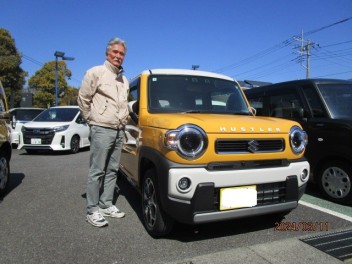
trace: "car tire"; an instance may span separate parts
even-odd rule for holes
[[[9,183],[10,177],[10,169],[9,162],[5,155],[4,154],[0,152],[0,196],[4,196],[3,195],[5,192]]]
[[[344,204],[352,204],[352,167],[345,162],[339,161],[332,161],[322,165],[318,173],[318,180],[319,188],[323,195],[329,200],[337,203]]]
[[[80,144],[80,139],[78,135],[74,135],[71,139],[70,146],[70,152],[73,154],[75,154],[79,152]]]
[[[153,237],[161,237],[166,235],[170,233],[172,229],[174,223],[173,219],[163,212],[161,207],[158,184],[156,175],[156,171],[153,169],[149,169],[145,174],[143,179],[142,192],[142,205],[143,223],[148,233]]]

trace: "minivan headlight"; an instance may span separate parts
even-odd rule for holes
[[[290,143],[290,144],[292,151],[296,154],[301,154],[305,149],[308,143],[308,136],[305,131],[304,131],[300,128],[297,126],[295,126],[290,129],[289,137]]]
[[[66,125],[62,126],[55,127],[52,129],[56,132],[60,132],[66,130],[69,126],[70,125]]]
[[[200,127],[193,125],[186,124],[182,126],[175,130],[168,131],[165,135],[164,142],[165,146],[169,149],[174,150],[181,156],[187,159],[193,159],[197,158],[203,154],[207,147],[208,143],[206,134]]]

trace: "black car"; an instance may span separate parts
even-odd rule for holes
[[[327,199],[336,202],[344,204],[352,204],[352,81],[329,79],[306,79],[273,84],[245,90],[246,95],[252,107],[256,109],[256,115],[263,116],[271,116],[294,120],[299,122],[308,134],[309,142],[305,154],[311,166],[312,180],[319,185],[319,188]]]

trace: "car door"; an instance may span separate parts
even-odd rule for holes
[[[342,135],[338,136],[340,130],[338,126],[329,116],[328,112],[314,86],[312,85],[306,85],[302,87],[303,92],[308,104],[310,113],[307,119],[307,123],[306,130],[308,134],[309,139],[309,143],[307,147],[306,155],[310,162],[313,168],[317,162],[325,155],[332,154],[335,148],[339,148],[344,143],[337,144],[338,140],[344,137]]]
[[[138,105],[139,97],[139,79],[130,84],[129,105],[130,116],[128,118],[128,122],[125,128],[125,140],[122,149],[120,161],[120,168],[127,177],[134,182],[134,184],[138,185],[138,150],[141,143],[141,130],[138,125],[139,103]]]

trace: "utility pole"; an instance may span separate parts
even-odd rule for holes
[[[310,71],[310,61],[311,51],[310,53],[311,48],[315,46],[320,44],[315,43],[310,40],[305,40],[303,36],[303,30],[302,33],[301,37],[294,36],[293,39],[297,41],[301,42],[300,46],[296,46],[295,48],[297,48],[300,55],[300,57],[298,60],[301,64],[306,70],[306,79],[309,79]],[[303,63],[304,59],[302,58],[305,54],[306,58],[306,66],[303,65]]]
[[[192,69],[195,70],[196,70],[201,66],[197,65],[192,65]]]

